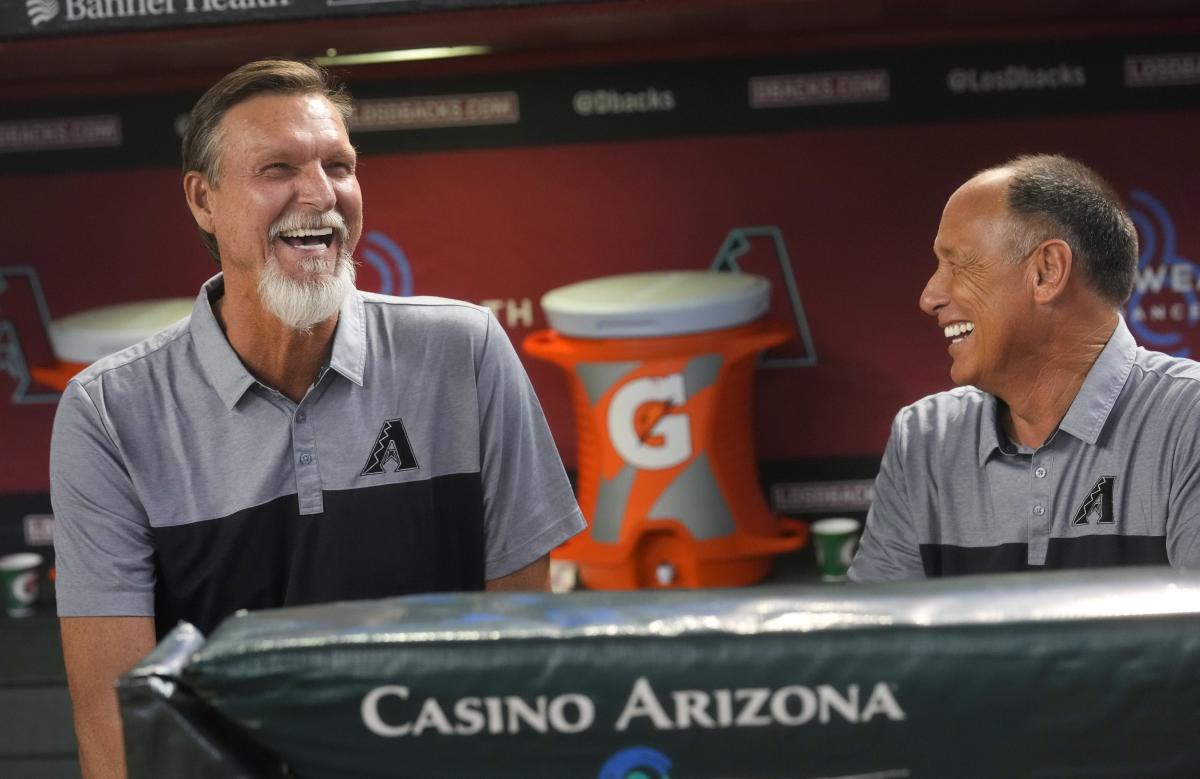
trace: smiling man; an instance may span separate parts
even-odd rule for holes
[[[1136,229],[1111,186],[1083,164],[1059,155],[1023,156],[972,177],[947,201],[933,248],[938,265],[920,297],[920,305],[947,341],[955,390],[935,394],[901,410],[893,424],[859,552],[849,572],[855,581],[893,580],[992,572],[1150,564],[1200,566],[1200,364],[1138,348],[1119,313],[1132,288],[1138,257]]]
[[[184,193],[202,238],[222,270],[202,287],[190,318],[85,370],[71,382],[59,405],[51,449],[52,498],[56,520],[57,598],[83,772],[88,777],[122,776],[124,767],[114,681],[182,619],[207,633],[234,611],[445,590],[548,589],[548,552],[585,525],[536,399],[509,339],[486,308],[447,299],[386,297],[356,291],[352,255],[362,230],[363,205],[349,133],[350,99],[317,67],[289,60],[250,63],[225,77],[197,101],[183,142]]]

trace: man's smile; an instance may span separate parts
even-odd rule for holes
[[[334,231],[332,227],[323,227],[321,228],[297,229],[281,231],[279,235],[280,240],[295,248],[326,249],[332,244]]]
[[[946,325],[943,329],[946,338],[951,339],[951,343],[958,343],[969,337],[975,328],[974,322],[964,321],[960,321]]]

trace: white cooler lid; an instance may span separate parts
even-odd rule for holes
[[[682,335],[737,326],[757,319],[768,310],[771,285],[766,278],[749,274],[708,271],[658,271],[610,276],[575,283],[552,290],[542,297],[541,303],[551,327],[563,335],[584,338],[632,338]]]
[[[145,339],[190,314],[194,305],[194,298],[173,298],[112,305],[90,309],[51,321],[48,334],[56,356],[61,361],[88,364]]]

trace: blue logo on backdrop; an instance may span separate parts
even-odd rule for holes
[[[380,280],[379,288],[375,291],[386,295],[409,296],[413,294],[413,276],[410,264],[405,254],[398,244],[381,231],[369,230],[359,245],[359,251],[363,260],[375,270]]]
[[[1130,196],[1130,215],[1140,234],[1140,251],[1134,289],[1126,308],[1126,318],[1133,333],[1143,345],[1184,358],[1190,356],[1191,348],[1185,341],[1185,335],[1194,330],[1200,318],[1200,304],[1197,300],[1197,281],[1199,276],[1196,264],[1177,253],[1175,226],[1169,213],[1159,201],[1144,191],[1134,190]]]
[[[601,768],[597,779],[669,779],[669,771],[672,766],[670,759],[655,749],[639,746],[621,750],[610,757]]]

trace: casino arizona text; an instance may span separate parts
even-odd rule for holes
[[[644,676],[637,678],[612,729],[620,732],[647,725],[657,730],[717,729],[774,726],[796,727],[813,722],[830,723],[835,717],[849,723],[866,723],[877,717],[900,722],[907,718],[888,683],[877,682],[865,696],[857,683],[840,690],[830,685],[702,690],[674,690],[661,699]],[[410,688],[400,685],[384,685],[371,690],[362,698],[360,713],[366,729],[381,737],[420,736],[428,732],[446,736],[468,736],[480,734],[511,735],[524,731],[578,733],[591,728],[596,718],[596,703],[586,695],[575,693],[529,699],[518,696],[462,697],[447,706],[434,697],[424,698],[414,710],[396,703],[410,700]],[[391,697],[386,714],[380,710]]]

